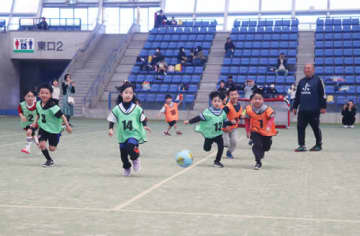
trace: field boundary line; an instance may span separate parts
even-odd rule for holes
[[[208,160],[208,159],[216,154],[217,153],[213,152],[212,153],[203,158],[189,167],[186,168],[163,180],[158,183],[153,185],[149,188],[143,191],[125,202],[115,206],[112,210],[114,211],[118,211],[126,207],[132,203],[142,198],[155,190],[159,188],[170,181],[177,177],[182,175],[187,172],[191,170],[200,164]]]

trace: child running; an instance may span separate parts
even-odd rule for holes
[[[263,94],[257,91],[256,90],[250,98],[250,105],[247,106],[244,112],[245,120],[245,124],[247,135],[253,142],[252,150],[255,156],[256,165],[253,169],[258,170],[263,166],[261,161],[264,157],[265,152],[269,151],[271,147],[272,143],[272,136],[276,136],[277,132],[275,128],[275,121],[274,112],[272,108],[264,104]]]
[[[238,132],[238,124],[242,115],[242,108],[239,101],[238,102],[239,96],[238,91],[236,87],[231,87],[228,91],[227,93],[229,98],[229,100],[223,109],[224,111],[227,115],[227,119],[231,121],[231,120],[235,120],[236,124],[223,128],[224,133],[223,135],[224,141],[224,145],[229,148],[228,149],[226,153],[226,157],[232,159],[233,157],[232,153],[235,149],[237,144]]]
[[[203,111],[200,115],[193,118],[189,120],[184,121],[184,124],[192,124],[197,122],[201,122],[196,126],[195,131],[199,132],[203,135],[205,139],[203,148],[207,152],[211,150],[211,147],[214,142],[218,145],[218,151],[214,163],[214,167],[224,168],[224,166],[221,162],[221,160],[224,148],[223,137],[222,138],[223,132],[222,128],[237,123],[234,121],[228,121],[226,114],[221,108],[223,103],[219,92],[214,91],[210,93],[209,98],[210,96],[211,106]]]
[[[30,90],[29,90],[25,92],[24,101],[19,104],[18,108],[18,112],[19,116],[21,119],[21,126],[26,132],[26,144],[25,148],[24,148],[20,151],[27,154],[30,154],[30,151],[32,142],[34,142],[38,145],[38,140],[35,134],[35,132],[37,128],[37,126],[31,127],[36,117],[36,95],[34,91]]]
[[[170,131],[173,126],[175,130],[177,135],[182,135],[182,132],[178,130],[177,131],[177,126],[176,124],[178,120],[179,117],[178,106],[182,103],[183,97],[181,93],[179,97],[179,102],[173,102],[172,97],[171,95],[166,95],[165,98],[165,103],[161,110],[160,111],[160,115],[162,112],[165,116],[165,119],[169,126],[167,130],[162,132],[164,135],[171,136]]]
[[[47,148],[47,140],[49,144],[49,150],[54,152],[59,142],[62,130],[62,121],[65,125],[66,129],[68,133],[72,133],[72,129],[69,124],[65,116],[62,112],[60,108],[55,102],[52,98],[52,87],[46,84],[39,87],[39,95],[41,100],[36,103],[37,116],[32,126],[33,127],[39,126],[39,133],[38,131],[39,139],[39,145],[42,152],[46,159],[46,162],[41,166],[46,167],[50,167],[54,165],[54,161],[51,157]]]
[[[134,102],[134,89],[131,83],[125,82],[120,88],[119,104],[113,108],[107,119],[109,122],[109,136],[113,136],[114,132],[114,124],[117,123],[117,128],[116,132],[118,141],[119,142],[121,159],[123,163],[124,172],[124,176],[131,176],[131,165],[136,173],[140,170],[140,160],[139,144],[146,142],[146,131],[151,132],[151,129],[147,125],[147,119],[143,113],[143,109]],[[130,157],[132,164],[130,162],[128,156]]]

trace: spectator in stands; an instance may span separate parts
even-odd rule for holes
[[[160,75],[167,75],[168,66],[166,62],[163,60],[159,62],[156,66],[156,72]]]
[[[195,51],[194,48],[191,48],[190,50],[190,54],[188,58],[188,62],[191,64],[193,64],[193,60],[195,55]]]
[[[47,24],[46,19],[45,17],[41,17],[41,21],[37,24],[37,28],[40,30],[48,30],[48,22]]]
[[[226,81],[222,80],[219,82],[219,86],[217,90],[222,96],[223,94],[223,97],[226,97],[227,92],[227,88],[225,86],[225,82]]]
[[[267,93],[268,97],[271,98],[276,98],[278,94],[278,93],[277,89],[276,89],[274,84],[272,84],[267,88],[268,89],[264,92]]]
[[[54,79],[52,82],[52,88],[53,90],[52,97],[56,104],[59,105],[60,92],[59,83],[57,79]]]
[[[72,95],[75,93],[75,83],[76,82],[72,81],[71,76],[70,74],[66,74],[64,78],[64,82],[62,84],[63,101],[62,104],[62,110],[68,121],[70,121],[71,116],[75,115],[74,114],[74,110],[73,112],[74,106],[74,99]]]
[[[160,48],[156,48],[156,50],[154,54],[152,56],[151,65],[154,66],[158,64],[159,62],[164,60],[165,58],[162,53],[161,54]]]
[[[347,104],[345,104],[342,110],[342,114],[343,118],[342,119],[342,123],[345,129],[346,128],[354,128],[354,125],[356,117],[356,108],[354,102],[350,100],[350,101],[347,102]]]
[[[230,37],[228,37],[225,44],[224,49],[225,47],[225,53],[226,57],[233,57],[235,49],[235,46],[232,41]]]
[[[245,95],[244,97],[248,99],[250,99],[250,98],[253,93],[257,88],[257,87],[254,80],[249,79],[245,82],[244,91]]]
[[[204,56],[203,51],[201,46],[197,46],[194,53],[193,62],[194,65],[204,65],[205,61],[206,61],[206,57]]]
[[[289,103],[290,101],[290,108],[292,108],[295,98],[296,94],[296,85],[294,84],[292,84],[289,88],[287,92]]]
[[[277,61],[276,71],[275,69],[276,76],[283,75],[287,76],[288,74],[288,67],[287,60],[284,53],[281,53]]]
[[[168,25],[175,26],[177,25],[177,20],[176,22],[175,17],[172,17],[170,21],[168,21]]]
[[[161,11],[155,13],[155,28],[160,27],[165,24],[167,23],[167,17],[164,15],[163,10],[159,10]]]
[[[183,64],[184,64],[188,61],[188,57],[186,55],[184,47],[181,47],[179,50],[179,52],[177,56],[178,63]]]
[[[229,75],[228,77],[225,85],[226,89],[229,89],[233,87],[236,87],[236,84],[234,83],[232,75]]]
[[[138,56],[136,60],[137,62],[141,63],[140,66],[140,70],[144,71],[148,71],[152,69],[151,65],[149,65],[147,58],[142,57]]]

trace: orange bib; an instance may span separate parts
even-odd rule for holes
[[[274,136],[278,133],[277,132],[275,128],[275,121],[270,128],[271,129],[267,129],[268,123],[271,118],[271,117],[274,112],[272,108],[268,107],[264,112],[260,114],[256,114],[253,110],[251,105],[246,106],[246,114],[249,116],[250,120],[250,128],[251,132],[256,132],[262,135],[263,136]]]
[[[242,112],[242,107],[240,107],[239,111],[236,111],[236,110],[233,104],[229,101],[225,106],[227,106],[229,109],[229,113],[227,114],[227,118],[229,121],[236,120],[234,121],[239,122]],[[239,125],[238,124],[234,124],[236,125],[228,126],[224,128],[223,129],[224,132],[230,132],[234,129],[239,127]]]
[[[165,106],[165,118],[166,122],[171,122],[175,120],[176,122],[178,119],[178,103],[176,103],[174,102],[172,107],[167,104],[163,105]]]

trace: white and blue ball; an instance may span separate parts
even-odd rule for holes
[[[183,150],[179,152],[178,152],[176,156],[176,163],[181,167],[185,168],[189,166],[193,163],[193,157],[192,153],[188,150]]]

